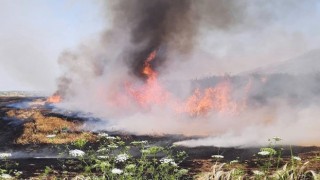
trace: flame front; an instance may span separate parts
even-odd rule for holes
[[[207,114],[211,112],[226,113],[235,113],[239,111],[245,107],[245,102],[238,102],[232,99],[231,83],[227,80],[219,84],[214,87],[210,87],[203,90],[198,89],[194,90],[193,94],[184,100],[179,100],[172,95],[168,90],[164,88],[158,80],[158,74],[152,67],[151,62],[156,58],[157,52],[153,50],[146,59],[141,73],[146,76],[146,80],[143,84],[139,86],[135,86],[131,83],[126,83],[126,90],[128,95],[139,105],[144,108],[148,108],[154,105],[161,105],[172,109],[178,113],[185,113],[191,116],[202,116]]]
[[[219,83],[216,87],[206,88],[202,93],[200,89],[196,89],[193,94],[187,100],[184,105],[185,107],[185,112],[186,112],[193,116],[197,116],[206,114],[210,112],[211,111],[224,112],[228,112],[233,113],[237,111],[237,103],[233,101],[232,100],[231,95],[230,97],[231,91],[230,84],[227,82]]]

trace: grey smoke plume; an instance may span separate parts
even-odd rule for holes
[[[154,60],[152,66],[156,69],[168,60],[166,53],[171,50],[178,51],[179,54],[184,54],[192,52],[192,48],[197,42],[197,37],[200,27],[206,26],[211,28],[220,29],[226,29],[230,28],[236,24],[240,23],[245,10],[244,6],[241,8],[237,1],[225,1],[219,0],[211,1],[203,0],[197,1],[187,0],[178,0],[174,1],[168,0],[134,0],[132,1],[124,0],[116,1],[109,4],[112,8],[113,18],[112,22],[115,27],[128,30],[129,36],[130,46],[124,49],[122,54],[124,59],[128,64],[130,70],[137,76],[144,76],[141,73],[145,59],[154,50],[159,50],[159,56]]]
[[[72,109],[90,112],[106,120],[107,125],[95,129],[116,130],[122,130],[140,134],[149,133],[172,133],[192,135],[214,136],[209,138],[195,141],[182,142],[183,145],[214,145],[227,146],[252,145],[256,142],[260,143],[270,136],[282,135],[293,143],[302,144],[314,144],[315,140],[310,134],[300,137],[294,143],[294,135],[290,132],[302,127],[304,131],[308,131],[309,126],[302,126],[307,113],[317,115],[317,106],[293,107],[286,101],[285,91],[278,96],[269,98],[269,94],[274,95],[274,88],[284,81],[276,81],[266,88],[259,83],[255,84],[257,89],[268,90],[267,96],[263,91],[252,92],[257,96],[250,100],[256,103],[265,100],[269,103],[258,106],[241,113],[237,116],[225,116],[212,112],[205,117],[190,117],[186,115],[177,115],[167,106],[160,106],[152,105],[146,110],[141,108],[135,103],[122,96],[125,92],[124,84],[129,81],[138,86],[144,84],[145,77],[141,72],[142,67],[148,55],[155,49],[158,53],[151,65],[159,74],[159,80],[169,91],[182,97],[188,97],[193,90],[193,85],[190,81],[176,82],[170,80],[196,79],[208,72],[212,75],[230,72],[240,72],[254,64],[255,68],[265,63],[292,56],[318,46],[309,41],[307,33],[286,31],[287,25],[281,25],[292,20],[299,20],[298,15],[302,15],[313,7],[313,1],[304,2],[302,7],[299,1],[257,1],[189,0],[180,1],[162,0],[122,0],[107,2],[108,10],[106,14],[111,23],[109,28],[97,39],[83,43],[78,49],[64,52],[59,60],[66,73],[60,78],[58,91],[65,99],[61,106]],[[244,85],[249,79],[241,80],[238,76],[239,81],[245,81],[238,86],[236,79],[234,85],[236,97],[245,97]],[[282,90],[293,89],[285,84]],[[320,125],[320,121],[313,121],[313,126]],[[251,135],[255,130],[259,132],[256,137]],[[317,131],[312,131],[311,135],[320,135]],[[126,102],[127,108],[122,108],[122,102]],[[293,123],[284,132],[287,123]],[[296,115],[293,122],[288,121],[294,117],[288,115]],[[223,145],[219,136],[226,140]],[[304,94],[301,92],[292,96]],[[218,84],[210,82],[212,86]],[[305,141],[308,137],[310,142]]]
[[[150,1],[146,0],[140,1],[122,1],[124,0],[115,2],[114,7],[114,18],[113,22],[119,27],[128,28],[130,33],[130,42],[135,48],[128,48],[124,49],[124,59],[128,64],[133,73],[138,76],[142,76],[141,72],[146,58],[153,50],[160,49],[173,48],[171,46],[185,52],[190,51],[194,42],[194,37],[197,31],[194,17],[195,15],[192,10],[192,2],[180,0],[176,1],[164,0],[160,0]],[[166,60],[165,53],[161,58],[157,58],[153,64],[154,66],[161,65]]]
[[[104,33],[98,44],[96,43],[88,42],[80,46],[79,50],[74,52],[70,51],[65,51],[60,57],[59,62],[66,70],[66,74],[60,78],[58,90],[61,95],[73,93],[70,87],[73,81],[86,81],[90,79],[104,75],[104,71],[111,66],[110,63],[114,63],[121,66],[126,66],[129,74],[144,78],[144,74],[141,73],[145,59],[153,50],[157,50],[158,54],[156,58],[152,63],[152,68],[160,71],[165,69],[167,60],[173,61],[177,58],[168,58],[168,54],[177,54],[181,55],[192,54],[192,49],[197,43],[199,30],[204,27],[212,29],[229,31],[234,27],[240,24],[245,19],[246,9],[245,3],[241,3],[235,0],[229,1],[217,0],[213,1],[207,0],[196,1],[188,0],[179,0],[175,1],[167,0],[155,0],[151,1],[147,0],[122,0],[118,1],[109,1],[105,4],[108,8],[107,14],[111,17],[111,28]],[[185,57],[183,61],[188,61]]]

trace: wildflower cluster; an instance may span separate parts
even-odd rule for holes
[[[129,155],[128,155],[124,153],[125,154],[121,154],[117,155],[115,160],[117,163],[124,162],[129,158]]]
[[[140,141],[124,142],[120,137],[114,136],[104,133],[98,133],[99,145],[97,149],[88,149],[88,145],[86,151],[83,145],[81,150],[77,148],[80,141],[72,144],[75,148],[70,148],[68,152],[69,156],[73,157],[73,161],[77,161],[81,163],[74,162],[81,168],[85,174],[82,174],[84,178],[89,177],[89,176],[98,179],[159,179],[160,177],[166,179],[178,179],[188,173],[188,170],[180,168],[179,165],[186,157],[186,152],[178,152],[173,154],[171,147],[166,148],[158,146],[151,145],[145,140]],[[135,156],[132,156],[130,149],[134,149]]]
[[[168,158],[163,158],[159,160],[161,161],[160,162],[163,164],[169,164],[175,166],[177,166],[177,164],[176,164],[174,159]]]
[[[122,174],[123,172],[123,170],[116,168],[115,168],[111,170],[111,173],[114,174]]]
[[[69,155],[71,155],[73,157],[81,157],[85,155],[85,152],[81,150],[75,149],[76,150],[71,150],[69,151]]]

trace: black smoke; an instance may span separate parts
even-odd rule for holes
[[[133,44],[135,48],[129,48],[125,50],[125,60],[134,74],[138,76],[142,76],[141,71],[145,60],[150,53],[155,50],[161,52],[160,56],[157,57],[152,64],[155,67],[162,65],[166,59],[165,53],[166,49],[172,46],[178,47],[180,51],[186,51],[190,50],[194,41],[194,37],[197,31],[195,24],[194,14],[192,10],[193,1],[185,0],[137,0],[130,1],[126,0],[121,0],[113,4],[114,19],[113,21],[116,25],[125,27],[130,29],[130,44]]]
[[[132,73],[139,77],[143,77],[141,71],[145,60],[152,51],[159,51],[157,58],[152,62],[152,66],[156,69],[167,61],[167,51],[173,49],[181,54],[189,53],[197,42],[197,36],[201,26],[205,26],[208,28],[227,29],[240,22],[240,17],[243,16],[244,8],[240,8],[236,1],[209,0],[163,0],[121,0],[110,4],[112,8],[114,26],[119,26],[123,28],[128,28],[130,33],[130,48],[124,49],[124,59],[129,66]]]
[[[107,17],[106,23],[108,27],[100,36],[99,40],[95,42],[85,42],[76,50],[67,50],[63,52],[59,59],[59,63],[65,71],[64,75],[58,79],[58,93],[64,96],[72,96],[74,89],[74,85],[88,84],[98,78],[106,75],[106,68],[118,75],[120,70],[116,66],[126,66],[131,77],[136,77],[143,80],[145,76],[142,71],[145,60],[152,51],[157,51],[157,55],[151,64],[152,68],[160,73],[166,66],[169,61],[176,61],[176,58],[169,58],[169,54],[173,52],[180,55],[185,55],[192,54],[194,47],[201,42],[198,37],[202,31],[233,31],[242,25],[246,18],[246,3],[235,0],[226,1],[222,0],[119,0],[115,1],[105,1],[105,6]],[[189,58],[184,58],[179,61],[187,61]]]

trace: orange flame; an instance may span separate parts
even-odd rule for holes
[[[147,76],[147,80],[156,80],[157,76],[157,74],[152,68],[150,63],[155,59],[156,55],[156,51],[154,51],[149,54],[151,55],[149,55],[144,63],[144,67],[143,68],[142,73]]]
[[[138,88],[133,87],[132,84],[128,83],[126,85],[127,92],[143,107],[147,107],[153,104],[163,104],[166,100],[169,94],[168,92],[164,90],[160,84],[158,83],[157,74],[152,68],[150,63],[155,59],[156,55],[156,51],[152,51],[144,63],[144,68],[143,66],[142,72],[147,78],[146,83],[142,86]]]
[[[185,112],[189,113],[191,116],[195,116],[204,115],[210,112],[211,111],[224,112],[228,112],[232,113],[236,111],[237,109],[237,103],[232,101],[231,94],[230,84],[228,82],[224,82],[219,84],[215,87],[209,88],[207,88],[202,92],[198,89],[195,90],[193,95],[189,97],[185,103],[184,107]]]
[[[245,107],[245,103],[241,102],[234,101],[232,97],[231,85],[228,80],[219,84],[215,87],[206,88],[202,92],[200,89],[196,89],[191,96],[184,101],[179,101],[173,97],[171,93],[166,90],[158,81],[158,75],[156,71],[152,68],[151,63],[156,57],[157,53],[158,52],[154,51],[146,58],[142,72],[147,78],[146,82],[141,86],[136,87],[130,83],[126,83],[125,87],[129,96],[142,107],[147,108],[153,105],[166,105],[166,107],[169,107],[179,113],[186,113],[192,116],[198,116],[205,115],[212,111],[222,113],[235,113],[241,109],[241,107]]]
[[[60,95],[56,94],[53,95],[47,98],[46,102],[49,103],[58,103],[62,101],[62,99]]]

